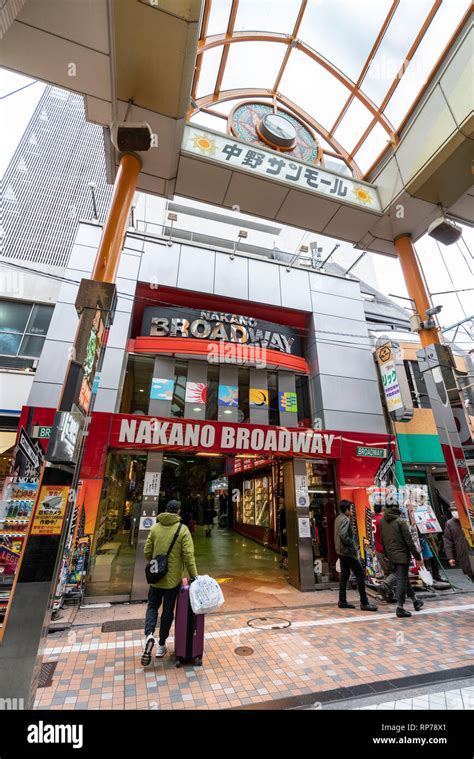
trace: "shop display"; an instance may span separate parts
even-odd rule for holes
[[[4,487],[3,497],[0,503],[0,626],[4,620],[17,568],[36,497],[37,483],[33,482],[20,483],[12,481],[7,481]]]

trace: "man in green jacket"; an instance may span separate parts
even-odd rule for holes
[[[401,515],[400,509],[396,506],[387,506],[384,510],[384,515],[380,523],[380,535],[384,556],[388,558],[395,568],[397,605],[396,614],[398,618],[411,617],[411,613],[403,609],[407,594],[412,600],[415,611],[419,611],[424,606],[424,601],[418,600],[409,582],[409,568],[412,554],[417,561],[421,561],[421,556],[414,542],[407,522]]]
[[[377,606],[369,602],[365,586],[365,576],[363,568],[360,564],[350,517],[351,508],[353,504],[347,500],[341,500],[339,504],[340,513],[335,521],[334,534],[336,552],[340,560],[339,608],[354,609],[354,605],[346,601],[347,584],[352,570],[356,578],[360,599],[360,608],[364,611],[377,611]]]
[[[172,549],[168,557],[168,572],[156,583],[150,585],[145,623],[145,644],[141,662],[143,666],[147,666],[151,660],[151,654],[155,641],[154,635],[158,617],[158,610],[163,603],[156,657],[161,658],[167,653],[166,643],[174,617],[175,604],[185,569],[192,580],[198,573],[194,553],[194,545],[189,529],[182,523],[179,515],[180,507],[180,502],[170,499],[165,508],[165,512],[158,516],[158,523],[151,529],[144,547],[144,556],[148,561],[161,554],[166,554],[179,528],[179,533]]]

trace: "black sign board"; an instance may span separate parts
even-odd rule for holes
[[[165,337],[174,337],[196,339],[208,339],[247,345],[276,350],[296,356],[301,356],[301,340],[297,331],[289,327],[251,317],[209,309],[202,310],[172,307],[146,307],[144,311],[141,334]]]

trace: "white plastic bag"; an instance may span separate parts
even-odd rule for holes
[[[192,609],[195,614],[205,614],[213,611],[219,608],[224,602],[224,596],[220,587],[216,580],[207,575],[199,576],[191,583],[189,592],[190,602]]]

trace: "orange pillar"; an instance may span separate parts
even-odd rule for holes
[[[113,195],[98,250],[91,279],[105,282],[114,283],[124,239],[127,229],[130,211],[141,166],[141,159],[136,154],[124,154],[121,158],[114,186]]]
[[[422,320],[427,320],[426,309],[430,308],[430,303],[428,294],[426,290],[421,271],[417,260],[412,242],[411,235],[405,234],[396,238],[394,242],[399,258],[409,296],[414,301],[416,309]],[[421,343],[423,347],[436,343],[440,343],[439,335],[436,329],[422,329],[419,333]]]

